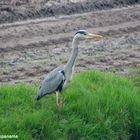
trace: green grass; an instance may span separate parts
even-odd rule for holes
[[[136,86],[140,87],[140,68],[136,68],[138,69],[135,69],[133,73],[135,73],[129,76],[133,81]]]
[[[97,71],[89,71],[82,73],[76,75],[69,86],[61,97],[63,98],[63,105],[59,110],[56,106],[55,95],[44,98],[38,102],[34,100],[38,87],[34,85],[21,84],[17,85],[4,85],[0,86],[0,135],[9,134],[13,134],[18,135],[20,140],[130,140],[140,140],[140,88],[134,85],[134,83],[123,77],[116,76],[110,72],[105,74]]]

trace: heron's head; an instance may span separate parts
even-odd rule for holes
[[[98,40],[102,39],[104,37],[102,36],[97,34],[93,34],[88,32],[85,30],[80,30],[74,35],[77,37],[82,39],[83,38],[92,38]]]

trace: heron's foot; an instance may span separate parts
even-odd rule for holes
[[[60,98],[60,103],[59,103],[62,108],[63,106],[63,100],[64,99]]]
[[[62,107],[63,105],[63,101],[60,97],[57,103],[56,102],[57,106]]]
[[[59,99],[56,105],[57,105],[57,110],[60,111],[61,111],[61,110],[63,106],[63,102],[62,98],[59,98]]]

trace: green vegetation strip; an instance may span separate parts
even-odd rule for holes
[[[7,85],[1,85],[0,88],[0,135],[6,135],[10,134],[17,135],[20,140],[94,140],[130,140],[128,139],[139,140],[140,138],[140,88],[135,86],[132,82],[127,79],[123,77],[115,76],[114,74],[110,73],[105,74],[97,71],[88,71],[76,75],[67,89],[61,95],[61,99],[64,101],[60,108],[56,107],[55,95],[49,96],[44,98],[38,102],[33,99],[36,94],[39,88],[34,85],[29,84]]]

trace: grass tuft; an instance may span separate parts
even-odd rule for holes
[[[99,140],[123,140],[127,139],[138,140],[140,139],[140,89],[127,79],[110,73],[103,73],[96,71],[88,71],[76,75],[69,86],[60,97],[63,99],[63,106],[58,110],[55,103],[55,95],[50,96],[43,99],[37,102],[33,99],[39,89],[34,85],[21,84],[15,85],[0,85],[0,96],[1,100],[0,105],[0,135],[14,134],[18,135],[20,140],[39,140],[37,139],[46,140],[51,140],[55,139],[60,140],[92,140],[90,139]]]

